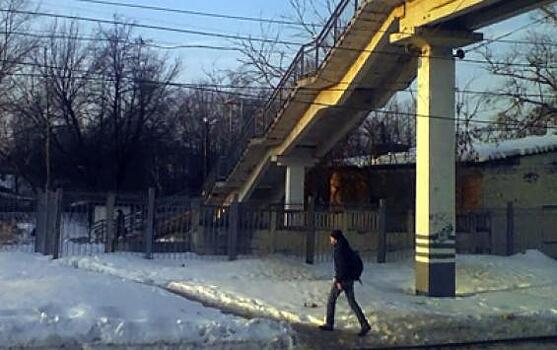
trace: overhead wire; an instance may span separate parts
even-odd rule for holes
[[[79,2],[114,6],[119,7],[131,8],[154,11],[199,16],[217,18],[260,23],[265,23],[294,26],[300,26],[321,27],[324,25],[320,23],[312,23],[297,21],[293,21],[281,19],[280,20],[269,18],[243,16],[192,10],[172,8],[173,7],[158,6],[124,3],[118,1],[96,0],[73,0]],[[490,42],[498,42],[512,44],[528,44],[528,41],[518,40],[508,40],[502,39],[510,35],[505,35],[495,38],[486,38],[483,40]],[[462,0],[461,2],[455,11],[462,6]],[[377,12],[375,13],[380,14],[387,15],[387,13]],[[386,32],[388,31],[376,30],[378,32]],[[551,44],[557,46],[557,44]]]
[[[187,88],[209,87],[217,89],[226,89],[228,90],[217,90],[223,93],[227,93],[229,89],[239,89],[265,91],[274,91],[278,89],[266,86],[251,86],[228,84],[219,84],[203,82],[197,83],[191,83],[172,81],[145,80],[141,82],[152,84],[163,85],[169,85]],[[300,87],[286,87],[281,89],[284,91],[293,91],[299,88],[304,91],[314,91],[318,92],[323,91],[337,92],[358,91],[393,91],[400,92],[417,93],[419,90],[411,89],[393,89],[385,88],[385,83],[380,87],[372,87],[340,88],[326,87],[322,88]],[[56,70],[66,70],[85,74],[98,75],[96,76],[111,78],[106,73],[73,67],[59,66],[49,64],[11,60],[0,59],[0,62],[33,67]],[[557,98],[557,95],[541,93],[534,94],[522,93],[518,94],[462,89],[455,88],[455,92],[471,95],[481,95],[507,97],[519,96],[528,97],[536,97]],[[403,85],[407,82],[394,82],[386,85]],[[351,82],[339,82],[338,85],[349,85]],[[36,78],[42,78],[42,75],[36,73]],[[31,74],[27,74],[24,76],[34,77],[35,75]],[[68,79],[68,77],[58,77],[62,79]],[[79,79],[82,77],[75,77]]]
[[[373,112],[378,113],[389,114],[404,115],[416,118],[425,118],[441,120],[456,121],[458,120],[454,117],[433,115],[429,115],[414,113],[398,112],[391,112],[379,109],[364,107],[341,105],[313,101],[294,98],[292,98],[287,101],[299,103],[310,106],[312,105],[337,109],[371,113]],[[167,86],[181,87],[194,90],[217,93],[223,93],[223,91],[201,86],[193,86],[169,82]],[[512,123],[492,121],[480,119],[468,119],[467,121],[479,124],[502,125],[509,127],[520,127],[519,123]],[[247,94],[235,92],[226,92],[228,95],[241,97],[256,100],[262,100],[261,96]],[[80,77],[74,76],[69,79],[81,79],[100,82],[114,82],[115,80],[90,77]],[[46,76],[44,74],[15,73],[11,75],[19,76],[44,77]],[[150,84],[150,80],[135,80],[134,82]],[[540,126],[540,128],[547,129],[557,129],[557,127],[549,126]]]
[[[106,38],[88,37],[67,35],[55,34],[40,34],[18,31],[10,32],[2,31],[0,34],[11,34],[21,36],[26,36],[41,39],[57,38],[59,39],[78,40],[100,42],[107,42],[118,41],[118,38]],[[362,52],[366,52],[374,54],[383,55],[403,57],[416,58],[424,57],[423,55],[414,53],[398,53],[389,51],[361,49],[343,47],[327,46],[326,48]],[[178,48],[204,48],[217,50],[242,51],[242,49],[235,47],[204,45],[181,45],[173,47],[165,47],[159,44],[154,44],[141,39],[140,44],[142,45],[165,49]],[[473,64],[497,64],[520,67],[540,67],[531,63],[503,62],[492,62],[487,60],[469,59],[464,58],[458,61]],[[556,65],[544,65],[543,68],[553,69],[557,69],[557,62]],[[430,56],[432,57],[441,59],[452,60],[452,58],[448,58],[444,56]],[[108,22],[125,25],[125,23],[117,21],[112,22]],[[128,41],[120,40],[122,42],[134,43]],[[1,12],[6,10],[0,9]]]

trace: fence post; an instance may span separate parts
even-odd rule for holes
[[[493,213],[491,212],[487,212],[486,215],[488,234],[489,239],[488,254],[493,254],[493,247],[494,245],[493,240],[493,236],[492,217]]]
[[[238,237],[239,221],[240,209],[238,201],[235,199],[230,205],[228,234],[227,241],[228,239],[227,246],[228,260],[232,261],[237,259],[237,251]]]
[[[45,205],[44,212],[45,220],[44,227],[45,229],[42,236],[41,253],[44,255],[52,255],[52,244],[54,227],[53,226],[56,213],[55,212],[56,209],[54,204],[55,204],[54,192],[47,190],[45,196]]]
[[[411,245],[409,248],[415,249],[415,226],[414,228],[415,222],[414,213],[412,209],[409,209],[407,213],[407,231],[409,235],[409,239],[411,239]]]
[[[315,256],[316,237],[315,222],[315,206],[313,198],[309,197],[308,203],[307,216],[306,247],[306,264],[314,264]]]
[[[277,235],[277,219],[278,221],[277,210],[274,209],[276,208],[271,207],[270,212],[270,219],[269,226],[271,241],[271,247],[270,252],[273,254],[277,252],[277,239],[276,241]]]
[[[386,210],[385,200],[380,198],[379,205],[379,225],[378,240],[377,263],[386,263],[386,231],[387,227],[386,222],[387,215]]]
[[[105,252],[110,253],[114,252],[114,215],[115,203],[116,197],[114,193],[108,193],[106,203],[106,233]]]
[[[200,240],[201,234],[200,230],[202,228],[200,224],[201,212],[201,203],[200,199],[193,199],[191,205],[191,221],[192,219],[191,228],[191,235],[190,239],[191,243],[191,249],[193,253],[200,253]]]
[[[57,215],[57,193],[52,191],[48,191],[47,222],[47,231],[46,237],[44,255],[53,255],[55,240],[56,219]]]
[[[507,205],[506,214],[507,220],[506,243],[506,253],[508,256],[514,254],[514,213],[513,202],[508,202]]]
[[[145,228],[144,234],[145,250],[145,259],[152,259],[153,255],[153,244],[154,230],[155,208],[155,188],[150,187],[148,191],[148,203],[147,224]]]
[[[63,206],[62,208],[63,190],[60,188],[58,188],[55,195],[55,214],[53,224],[53,228],[52,251],[53,259],[57,259],[60,257],[61,233],[61,224],[62,214]]]
[[[45,192],[39,191],[38,194],[38,198],[36,214],[36,219],[37,221],[35,233],[35,253],[44,253],[44,238],[46,234],[47,214],[47,208],[48,206],[46,194]]]

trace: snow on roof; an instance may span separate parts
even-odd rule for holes
[[[543,136],[530,136],[518,139],[505,140],[498,143],[477,143],[473,144],[473,152],[476,153],[472,155],[465,160],[473,160],[477,162],[483,162],[503,159],[516,156],[524,156],[557,151],[557,135],[548,134]],[[415,163],[416,156],[414,147],[407,152],[399,153],[393,153],[381,156],[376,159],[372,159],[371,156],[363,156],[344,159],[345,164],[359,167],[375,165],[410,164]]]
[[[478,161],[484,161],[502,159],[515,156],[521,156],[537,154],[555,151],[557,150],[557,135],[552,135],[548,134],[543,136],[531,136],[519,139],[506,140],[499,143],[500,144],[486,143],[479,143],[474,145],[474,149],[478,156]]]

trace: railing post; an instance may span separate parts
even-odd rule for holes
[[[237,252],[238,236],[240,208],[237,200],[234,200],[230,205],[229,219],[228,236],[228,242],[227,246],[228,260],[232,261],[237,259]]]
[[[105,252],[110,253],[114,252],[114,215],[115,203],[116,197],[114,193],[110,192],[107,196],[106,205],[106,233]]]
[[[57,259],[60,257],[61,235],[61,224],[62,214],[63,206],[62,208],[63,190],[59,187],[56,192],[55,199],[55,213],[53,225],[53,230],[52,251],[53,259]]]
[[[507,204],[506,215],[507,220],[506,243],[506,254],[509,255],[513,255],[514,253],[514,240],[515,236],[514,231],[514,211],[513,202],[508,202]]]
[[[307,214],[306,249],[306,264],[314,264],[315,256],[316,237],[315,222],[315,206],[314,202],[313,197],[309,197],[308,204]]]
[[[305,72],[305,46],[306,45],[302,46],[301,55],[301,62],[300,77],[303,77]]]
[[[153,245],[154,229],[155,207],[155,188],[150,187],[148,191],[148,213],[147,222],[144,233],[144,241],[145,255],[145,259],[152,259],[153,255]]]
[[[315,61],[314,72],[316,72],[318,71],[319,63],[319,44],[316,39],[315,44],[315,51],[316,49]]]
[[[379,202],[379,225],[377,253],[377,263],[386,263],[386,236],[387,224],[386,222],[387,216],[385,200],[381,199]]]

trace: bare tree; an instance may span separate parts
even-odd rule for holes
[[[29,54],[36,46],[36,39],[34,39],[21,35],[22,32],[27,32],[31,25],[33,17],[30,15],[21,14],[21,11],[28,7],[28,2],[25,0],[0,0],[0,7],[5,10],[0,13],[0,25],[1,29],[0,36],[0,86],[4,87],[5,79],[20,69],[21,69],[21,63],[27,58]]]
[[[307,38],[311,40],[316,38],[325,24],[330,18],[338,4],[338,0],[288,0],[290,7],[291,14],[284,16],[284,18],[294,22],[297,29],[294,34],[298,37]]]
[[[28,9],[29,3],[25,0],[0,0],[0,7],[5,10],[0,14],[0,110],[2,116],[0,119],[0,162],[15,171],[16,166],[9,155],[9,151],[14,143],[14,133],[10,130],[10,126],[13,122],[7,110],[9,107],[9,95],[14,87],[13,75],[25,67],[23,64],[25,60],[36,45],[36,40],[28,37],[22,36],[21,33],[26,31],[31,27],[33,17],[29,15],[24,15],[17,11]]]
[[[497,133],[500,138],[509,138],[522,137],[533,134],[543,134],[551,124],[555,123],[557,116],[557,35],[556,6],[544,8],[540,19],[542,29],[538,31],[531,31],[527,37],[528,44],[520,44],[501,58],[496,58],[492,51],[486,50],[484,55],[488,62],[488,69],[492,74],[504,78],[505,82],[502,88],[497,92],[501,94],[500,102],[504,107],[503,111],[498,114],[497,119],[499,123],[509,125]]]
[[[475,79],[470,79],[462,89],[457,89],[456,98],[456,133],[456,149],[457,159],[461,161],[467,161],[476,160],[478,155],[474,147],[475,142],[481,141],[486,131],[485,125],[477,122],[479,116],[485,111],[484,107],[492,103],[491,99],[486,97],[487,95],[469,93],[469,88],[473,83]]]
[[[274,88],[284,75],[293,57],[293,53],[299,50],[299,46],[287,44],[286,39],[295,38],[296,42],[310,42],[314,41],[337,6],[337,0],[289,0],[290,12],[282,17],[291,24],[284,29],[278,29],[272,25],[261,25],[259,37],[263,38],[263,41],[249,39],[237,41],[242,57],[238,60],[241,64],[241,73],[250,76],[252,82],[268,87]]]
[[[95,92],[96,118],[94,128],[107,148],[106,158],[110,161],[105,165],[106,173],[102,175],[111,180],[113,189],[122,188],[126,181],[130,181],[131,169],[145,149],[145,145],[164,124],[164,115],[168,109],[168,99],[172,93],[172,82],[179,72],[179,63],[167,64],[168,58],[160,56],[146,46],[141,38],[133,37],[131,25],[115,25],[109,29],[100,28],[97,35],[102,39],[102,45],[96,48],[94,66],[96,72],[105,78],[96,85]]]

